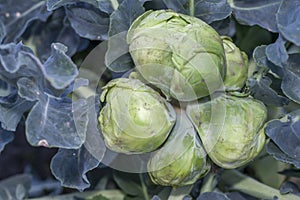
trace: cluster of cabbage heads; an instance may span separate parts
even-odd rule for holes
[[[115,78],[104,87],[100,98],[104,105],[99,115],[99,123],[106,146],[113,151],[125,154],[138,154],[151,153],[151,157],[148,162],[149,175],[154,183],[167,186],[179,186],[191,184],[207,174],[210,170],[212,163],[226,169],[236,168],[247,164],[257,156],[265,144],[264,124],[267,117],[266,107],[262,103],[248,95],[232,95],[242,91],[247,80],[248,66],[247,55],[238,48],[229,37],[222,37],[209,25],[197,18],[167,10],[159,10],[146,12],[135,20],[128,31],[127,38],[129,50],[136,67],[136,71],[142,79],[130,78]]]

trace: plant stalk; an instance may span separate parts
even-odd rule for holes
[[[300,200],[300,197],[293,194],[286,194],[284,195],[280,194],[279,190],[273,188],[257,181],[256,180],[245,175],[236,170],[226,170],[222,173],[221,178],[221,182],[230,187],[230,190],[236,190],[255,197],[263,199],[272,199],[276,197],[280,200]]]
[[[139,173],[140,181],[141,181],[141,185],[143,193],[144,199],[146,200],[150,200],[150,198],[148,194],[147,188],[144,182],[143,175],[142,173]]]
[[[216,187],[217,183],[217,176],[219,175],[212,173],[211,173],[204,178],[204,183],[201,188],[200,193],[201,194],[208,192],[212,192]]]
[[[189,12],[190,16],[194,16],[195,14],[195,9],[194,4],[195,6],[194,0],[189,0]]]

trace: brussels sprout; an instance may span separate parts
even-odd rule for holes
[[[227,67],[226,74],[224,82],[225,87],[227,91],[237,91],[242,89],[245,84],[247,80],[248,70],[248,58],[246,54],[242,51],[233,43],[231,38],[229,37],[223,36],[222,39],[225,52],[226,60],[226,65]]]
[[[111,81],[104,87],[100,98],[102,102],[106,101],[106,105],[102,109],[98,118],[105,142],[108,148],[114,151],[122,153],[144,153],[156,150],[167,138],[176,120],[176,115],[171,105],[155,91],[140,81],[136,79],[119,78]]]
[[[223,168],[230,169],[239,167],[251,161],[259,154],[265,143],[264,123],[267,118],[267,110],[263,103],[254,99],[249,97],[243,98],[223,95],[214,99],[209,102],[201,103],[187,106],[187,114],[197,128],[200,137],[203,143],[204,148],[213,162]]]
[[[210,168],[210,163],[206,158],[206,154],[197,135],[197,133],[192,124],[185,114],[177,116],[177,121],[175,126],[166,142],[161,149],[154,153],[154,154],[150,159],[148,163],[148,169],[151,180],[155,183],[160,185],[169,186],[180,186],[192,184],[200,178],[204,176],[209,172]]]
[[[215,30],[200,19],[182,14],[179,14],[169,10],[159,10],[155,11],[148,11],[136,19],[131,26],[127,35],[127,41],[129,45],[129,50],[137,69],[146,80],[160,89],[168,97],[172,97],[181,101],[189,101],[197,99],[201,97],[207,96],[223,86],[223,79],[226,69],[225,55],[221,38]]]

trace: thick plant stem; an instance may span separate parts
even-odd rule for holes
[[[144,182],[143,174],[141,172],[139,175],[141,183],[142,191],[143,191],[143,195],[145,200],[150,200],[150,198],[148,194],[147,188]]]
[[[272,199],[276,197],[280,200],[300,200],[300,197],[292,194],[281,195],[279,191],[273,188],[259,182],[254,179],[247,176],[243,174],[236,170],[225,170],[221,176],[221,182],[222,182],[226,185],[232,190],[234,190],[242,192],[258,198],[267,199]]]
[[[194,4],[195,6],[194,1],[195,0],[189,0],[189,12],[190,16],[194,16],[195,14],[195,9]]]
[[[116,0],[111,0],[111,3],[114,10],[117,10],[119,5],[118,1]]]
[[[211,173],[205,177],[203,186],[201,187],[200,194],[202,194],[208,192],[212,192],[215,188],[217,184],[217,176],[219,175],[212,173]]]

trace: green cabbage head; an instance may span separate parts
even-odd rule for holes
[[[229,37],[223,36],[222,39],[225,52],[226,60],[226,65],[227,67],[226,74],[224,82],[225,87],[227,91],[236,91],[241,90],[244,86],[247,80],[248,72],[248,58],[245,52],[241,51],[232,41],[233,40]]]
[[[178,114],[177,121],[175,126],[165,144],[158,151],[154,152],[154,154],[151,158],[148,163],[148,169],[151,180],[155,183],[160,185],[169,186],[182,186],[192,184],[196,182],[200,178],[204,176],[209,172],[210,168],[210,163],[206,156],[206,154],[198,137],[196,131],[191,122],[185,114]]]
[[[225,55],[221,38],[215,30],[207,24],[198,18],[182,14],[176,13],[170,10],[158,10],[156,11],[148,11],[136,19],[131,26],[127,35],[127,41],[129,45],[129,50],[137,69],[144,79],[162,90],[167,97],[172,97],[180,101],[191,101],[211,94],[223,86],[223,79],[226,69]]]
[[[100,98],[102,102],[106,102],[105,106],[102,109],[98,118],[101,130],[107,147],[114,151],[122,153],[144,153],[153,151],[162,145],[168,136],[176,120],[176,115],[173,108],[160,94],[137,79],[119,78],[111,81],[104,87]]]
[[[230,169],[236,168],[246,164],[254,159],[261,151],[265,143],[264,124],[267,118],[267,110],[263,103],[250,97],[245,98],[223,95],[206,102],[190,105],[187,108],[187,113],[189,117],[193,122],[198,131],[201,140],[206,151],[213,162],[223,168]]]

